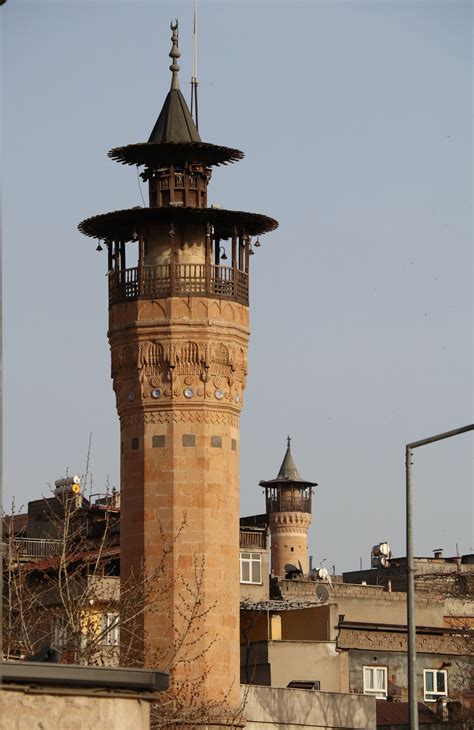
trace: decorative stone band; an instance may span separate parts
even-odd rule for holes
[[[277,525],[279,526],[271,525],[271,531],[274,536],[279,535],[302,535],[307,536],[308,531],[308,527],[294,526],[283,526]]]
[[[146,424],[190,423],[216,425],[223,425],[239,429],[239,417],[233,414],[220,411],[190,410],[174,410],[145,411],[122,415],[120,419],[121,427],[124,428]]]
[[[247,360],[246,343],[243,339],[239,345],[222,342],[222,333],[216,333],[215,340],[205,342],[188,340],[175,335],[172,339],[161,341],[151,338],[114,345],[112,349],[112,373],[119,414],[124,415],[138,408],[147,409],[155,401],[158,408],[163,404],[164,409],[195,402],[208,407],[221,407],[238,415],[242,407],[247,373]]]
[[[270,528],[286,532],[305,532],[311,524],[311,514],[300,512],[281,512],[279,513],[272,513],[270,516]]]

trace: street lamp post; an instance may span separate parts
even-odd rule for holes
[[[407,611],[408,677],[408,687],[410,730],[418,730],[418,712],[416,678],[416,633],[414,596],[415,590],[413,554],[413,495],[412,480],[413,450],[418,447],[449,438],[469,431],[474,430],[474,423],[466,426],[410,443],[406,445],[406,544],[407,566]]]

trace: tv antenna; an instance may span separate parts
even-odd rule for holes
[[[197,11],[196,0],[193,0],[193,42],[192,65],[191,90],[191,116],[194,116],[196,128],[199,132],[198,111],[198,90],[197,67]]]

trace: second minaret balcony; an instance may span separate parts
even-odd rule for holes
[[[109,306],[139,299],[157,299],[178,296],[197,296],[232,300],[248,306],[249,300],[249,277],[247,272],[229,266],[209,264],[185,263],[174,263],[172,264],[163,264],[138,266],[109,272]]]

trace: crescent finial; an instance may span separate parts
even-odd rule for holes
[[[171,39],[172,43],[172,47],[169,55],[172,60],[172,64],[169,67],[172,73],[171,89],[179,89],[179,85],[178,74],[180,67],[176,60],[180,57],[180,52],[178,46],[178,19],[176,19],[170,23],[170,27],[172,31],[172,35]]]

